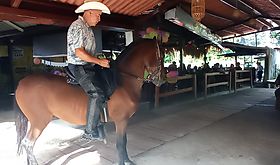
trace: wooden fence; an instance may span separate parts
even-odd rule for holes
[[[184,76],[180,76],[172,78],[167,78],[167,80],[166,84],[168,89],[168,86],[175,86],[175,87],[172,91],[166,90],[162,92],[160,91],[160,87],[156,87],[155,90],[155,107],[158,107],[159,105],[159,101],[161,97],[165,97],[179,94],[189,92],[193,91],[192,92],[194,93],[194,97],[197,98],[197,85],[196,74],[188,74]],[[182,81],[183,80],[192,80],[192,85],[193,86],[179,89],[176,86],[178,82]]]
[[[231,75],[232,73],[228,71],[227,72],[221,73],[220,72],[208,73],[205,74],[204,83],[205,81],[204,86],[204,97],[207,97],[208,89],[209,88],[220,86],[222,86],[227,85],[228,87],[229,92],[231,92]],[[217,77],[223,78],[222,79],[222,81],[218,81],[217,83],[216,79],[217,81]],[[209,82],[209,80],[210,78],[215,81]]]
[[[253,88],[253,81],[252,74],[252,70],[236,70],[234,73],[235,77],[234,75],[234,92],[236,92],[238,83],[240,84],[241,83],[246,82],[250,82],[250,87]],[[246,74],[247,72],[247,76]]]
[[[238,85],[245,82],[250,82],[250,86],[252,89],[253,85],[252,70],[237,70],[232,72],[228,71],[221,73],[222,72],[205,73],[204,78],[204,97],[206,98],[208,94],[208,89],[211,88],[221,86],[227,86],[229,93],[230,93],[233,88],[235,93]],[[197,97],[197,78],[196,74],[188,74],[184,76],[180,76],[172,78],[168,78],[166,83],[165,84],[165,91],[162,86],[160,87],[156,87],[155,90],[155,101],[154,103],[155,107],[159,107],[160,98],[165,97],[171,96],[183,93],[189,92],[193,92],[195,100]],[[192,86],[183,88],[179,88],[177,87],[178,83],[183,80],[192,80]],[[171,90],[166,90],[169,87],[171,87]]]

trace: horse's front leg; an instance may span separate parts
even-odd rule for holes
[[[135,165],[135,163],[130,160],[127,152],[127,135],[125,132],[124,137],[124,159],[125,165]]]
[[[116,123],[116,132],[117,136],[116,145],[118,153],[119,160],[118,165],[136,165],[129,159],[127,151],[127,134],[126,136],[127,121],[124,121]]]

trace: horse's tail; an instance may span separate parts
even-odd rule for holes
[[[14,104],[14,106],[16,113],[17,116],[16,117],[15,126],[16,124],[17,140],[17,153],[19,156],[22,152],[21,145],[22,141],[26,134],[28,125],[28,120],[21,110],[20,109],[15,99]]]

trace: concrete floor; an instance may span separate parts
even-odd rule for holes
[[[280,164],[280,144],[277,139],[280,139],[280,112],[274,110],[274,104],[273,89],[256,88],[239,91],[236,93],[221,95],[195,101],[189,101],[177,103],[151,111],[145,110],[139,111],[131,120],[128,130],[128,151],[133,161],[138,165],[168,165],[172,164],[181,165],[276,165]],[[36,155],[40,164],[65,165],[95,165],[112,165],[117,159],[116,154],[113,125],[109,123],[107,137],[108,143],[105,145],[99,142],[87,142],[79,139],[83,131],[59,120],[54,120],[48,126],[39,139],[34,149]],[[0,108],[0,164],[25,164],[24,158],[15,156],[15,149],[16,135],[13,121],[14,119],[13,111],[9,110],[4,110]]]

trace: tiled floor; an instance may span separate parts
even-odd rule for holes
[[[275,165],[280,163],[279,140],[280,113],[274,110],[274,105],[273,90],[259,88],[239,91],[235,94],[222,95],[196,101],[180,102],[151,111],[139,111],[131,120],[128,130],[128,152],[137,165],[163,165],[167,164],[186,165],[223,165],[240,164],[249,165]],[[80,139],[80,136],[83,131],[70,126],[62,121],[55,120],[50,123],[37,142],[34,151],[40,164],[66,165],[91,165],[95,164],[106,165],[112,165],[117,159],[115,145],[114,127],[111,123],[107,127],[108,132],[106,145],[100,142],[87,142]],[[4,110],[0,112],[0,130],[1,134],[0,139],[0,160],[1,164],[24,164],[24,157],[15,157],[16,139],[15,129],[13,121],[13,111]]]

